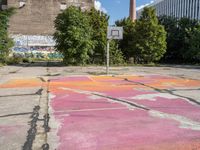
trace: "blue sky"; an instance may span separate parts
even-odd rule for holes
[[[117,20],[128,16],[129,12],[129,1],[131,0],[98,0],[100,1],[102,5],[101,7],[107,11],[107,13],[110,17],[110,24],[112,24]],[[136,0],[137,4],[137,8],[138,7],[145,4],[149,3],[153,0]]]

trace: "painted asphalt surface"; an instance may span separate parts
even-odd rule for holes
[[[59,143],[55,149],[62,150],[66,149],[73,150],[158,150],[200,150],[200,101],[183,97],[173,93],[174,91],[179,90],[187,91],[187,89],[200,89],[200,81],[168,77],[155,75],[137,76],[131,76],[77,76],[56,78],[51,80],[49,89],[51,94],[50,103],[51,114],[56,122],[58,128],[53,129],[56,133]]]
[[[28,145],[34,150],[42,149],[41,147],[48,142],[50,150],[149,150],[200,150],[200,90],[199,69],[182,69],[164,68],[155,68],[155,70],[160,69],[158,74],[151,68],[149,69],[150,73],[146,73],[147,68],[126,68],[128,73],[133,75],[99,76],[86,75],[87,72],[93,72],[94,68],[83,68],[79,69],[85,75],[72,75],[75,74],[80,74],[80,72],[74,72],[77,68],[46,67],[48,66],[39,66],[20,68],[6,67],[0,72],[0,150],[19,150],[25,147],[27,142],[32,144]],[[36,133],[31,137],[29,132],[33,125],[31,117],[36,106],[40,106],[39,117],[36,122],[37,128]],[[50,131],[44,132],[43,125],[43,115],[48,111],[50,118],[49,123]],[[113,74],[118,71],[120,75],[124,68],[113,68]],[[166,73],[167,71],[169,75],[161,75]],[[187,76],[182,77],[182,73]]]

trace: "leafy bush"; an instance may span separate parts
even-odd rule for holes
[[[93,9],[87,12],[83,12],[77,8],[72,6],[67,9],[62,13],[58,15],[55,21],[56,33],[55,31],[54,38],[56,41],[56,47],[57,51],[61,52],[64,58],[64,62],[67,64],[91,64],[89,63],[96,64],[104,64],[106,60],[105,57],[106,53],[107,36],[108,16],[105,14]],[[122,53],[118,48],[116,42],[112,41],[110,50],[111,50],[110,54],[111,58],[111,64],[120,64],[124,63],[124,59]]]
[[[119,20],[115,22],[116,26],[119,26],[123,27],[124,32],[123,33],[123,40],[118,41],[119,45],[119,47],[121,50],[127,62],[129,62],[129,60],[133,57],[135,61],[137,56],[138,56],[135,47],[134,49],[135,39],[135,23],[129,18],[123,18],[125,19]]]
[[[18,57],[8,57],[6,60],[6,64],[11,65],[18,64],[22,62],[22,58]]]
[[[88,12],[85,14],[87,14],[89,19],[89,23],[92,28],[92,36],[91,34],[93,45],[93,51],[91,55],[90,56],[90,62],[92,63],[103,64],[105,61],[105,50],[107,43],[107,31],[108,21],[109,17],[105,14],[102,12],[98,11],[94,8]]]
[[[81,9],[73,6],[71,6],[56,17],[55,24],[56,31],[54,35],[54,38],[56,42],[56,49],[63,54],[64,58],[64,62],[67,64],[85,64],[89,61],[89,57],[92,52],[94,46],[93,43],[91,33],[92,35],[92,27],[90,26],[88,16],[81,11]]]
[[[32,59],[30,58],[23,58],[22,61],[24,63],[31,63],[32,61]]]
[[[167,32],[167,51],[162,61],[166,63],[191,63],[195,64],[200,62],[200,39],[200,25],[198,21],[193,19],[191,20],[188,18],[184,18],[178,19],[174,17],[166,16],[161,16],[160,18],[159,16],[159,21],[163,26],[164,24],[165,29]]]
[[[159,60],[162,58],[166,51],[166,44],[167,46],[166,39],[166,32],[163,26],[161,25],[159,25],[158,20],[156,16],[155,9],[154,9],[150,7],[148,8],[144,8],[144,9],[140,18],[136,23],[135,28],[135,48],[143,63],[151,63]]]
[[[117,27],[118,26],[123,26],[124,28],[124,39],[119,42],[119,47],[121,50],[126,59],[126,62],[143,63],[150,63],[155,62],[161,59],[165,53],[166,51],[166,33],[163,26],[158,23],[158,20],[154,9],[150,7],[146,8],[144,8],[144,9],[140,18],[140,19],[133,23],[129,18],[125,18],[116,22]]]
[[[112,40],[110,43],[110,64],[114,64],[113,65],[117,64],[121,64],[121,65],[125,63],[124,58],[122,51],[118,49],[118,45],[117,42],[116,42]]]
[[[8,37],[8,33],[7,29],[8,27],[9,17],[14,13],[14,9],[12,7],[11,9],[5,10],[0,10],[0,63],[5,63],[6,59],[7,58],[9,54],[9,50],[13,45],[13,41]]]

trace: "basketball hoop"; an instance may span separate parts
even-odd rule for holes
[[[123,27],[117,27],[109,26],[107,29],[107,40],[108,38],[107,45],[107,61],[106,72],[108,76],[109,72],[109,60],[110,62],[109,58],[110,56],[109,54],[110,40],[115,39],[119,40],[122,39],[123,39]]]

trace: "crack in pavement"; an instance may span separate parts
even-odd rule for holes
[[[32,64],[31,63],[25,64],[19,67],[22,67],[13,71],[11,71],[4,75],[10,74],[14,74],[17,73],[26,67],[30,66]]]
[[[194,121],[189,118],[185,117],[180,115],[174,114],[165,113],[160,111],[154,110],[138,104],[136,103],[130,102],[126,100],[121,99],[108,96],[106,96],[98,94],[93,94],[93,95],[109,99],[116,102],[120,102],[121,104],[130,105],[131,107],[138,108],[142,110],[148,111],[149,115],[153,117],[164,119],[168,119],[173,120],[179,122],[180,125],[178,126],[181,128],[189,129],[194,130],[200,131],[200,122]]]
[[[16,116],[29,115],[33,113],[31,112],[28,112],[24,113],[18,113],[5,115],[0,116],[0,118],[11,117]]]
[[[46,80],[42,77],[38,77],[42,82],[46,82]]]
[[[28,133],[27,138],[25,144],[24,142],[23,150],[32,150],[32,145],[36,135],[37,131],[37,123],[39,115],[39,112],[40,106],[35,106],[35,108],[33,110],[31,117],[32,119],[30,123],[30,128],[27,133]]]
[[[173,92],[174,91],[194,91],[198,90],[196,91],[200,90],[200,88],[196,88],[198,89],[177,89],[169,90]]]
[[[159,89],[155,87],[147,85],[143,83],[130,80],[126,78],[119,78],[122,79],[128,82],[137,84],[138,85],[142,85],[142,86],[150,88],[160,93],[167,93],[172,95],[175,96],[186,99],[195,104],[200,105],[200,101],[194,99],[186,96],[184,96],[177,94],[173,93],[173,90],[163,89]],[[111,77],[118,78],[120,77],[113,76]]]
[[[94,93],[91,94],[97,96],[110,99],[116,101],[128,104],[128,105],[133,106],[140,109],[145,110],[150,110],[150,109],[141,105],[139,105],[135,103],[125,100],[117,98],[109,97],[111,96],[106,96]]]
[[[36,134],[32,147],[32,149],[36,149],[49,150],[49,145],[47,141],[47,133],[50,131],[49,122],[50,117],[48,111],[48,106],[49,92],[48,94],[49,88],[49,84],[50,80],[46,80],[42,77],[39,77],[39,78],[42,82],[47,82],[47,84],[45,83],[45,87],[40,91],[37,92],[40,93],[39,105],[41,108],[39,112],[40,115],[37,124],[37,130]],[[47,61],[47,68],[49,63]],[[48,67],[47,70],[48,72]]]
[[[105,98],[114,102],[120,103],[120,104],[128,106],[130,110],[136,108],[143,110],[148,112],[150,116],[163,119],[168,119],[173,120],[177,122],[179,122],[180,126],[178,127],[183,128],[194,130],[196,130],[200,131],[200,122],[199,122],[192,120],[191,119],[180,115],[174,114],[165,113],[160,111],[155,110],[151,108],[151,109],[145,106],[135,103],[134,102],[119,98],[117,98],[101,94],[102,93],[95,93],[90,91],[86,91],[78,89],[67,88],[63,88],[61,89],[69,90],[74,92],[87,94],[90,95],[97,96],[103,98]]]

